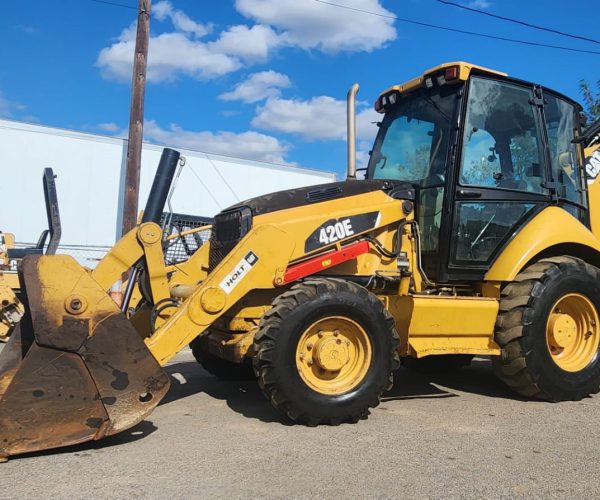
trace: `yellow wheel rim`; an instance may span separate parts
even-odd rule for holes
[[[302,334],[296,350],[296,365],[301,378],[309,387],[317,392],[328,395],[344,394],[358,386],[367,374],[372,358],[371,342],[364,328],[350,318],[338,316],[333,316],[318,320],[307,328]]]
[[[576,292],[562,296],[554,305],[548,319],[546,329],[546,339],[548,348],[553,360],[561,369],[571,372],[576,372],[585,368],[593,361],[597,354],[600,340],[600,330],[598,313],[592,302],[586,297]]]

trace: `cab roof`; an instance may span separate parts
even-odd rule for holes
[[[434,77],[438,78],[441,77],[445,78],[446,82],[452,84],[468,80],[471,72],[475,71],[479,74],[500,77],[517,84],[530,86],[534,83],[511,77],[506,73],[470,63],[462,61],[444,63],[429,69],[419,76],[402,84],[390,87],[381,93],[375,103],[375,110],[382,113],[385,112],[381,105],[385,96],[391,93],[407,93],[423,86],[427,79]],[[583,109],[580,103],[569,97],[561,93],[543,86],[544,92],[548,92],[571,103],[576,106],[579,110]]]
[[[457,62],[448,62],[429,69],[419,76],[402,84],[393,86],[388,88],[380,94],[379,98],[392,91],[397,91],[401,93],[408,92],[421,86],[426,78],[431,75],[453,67],[458,67],[458,74],[455,80],[463,81],[467,80],[472,70],[476,70],[479,72],[497,76],[508,77],[507,73],[501,72],[466,62],[459,61]]]

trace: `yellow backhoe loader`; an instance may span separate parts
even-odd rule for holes
[[[16,268],[12,268],[8,253],[14,246],[15,241],[13,233],[8,233],[0,232],[0,342],[6,342],[10,334],[23,315],[24,311],[23,306],[16,295],[16,290],[19,289],[18,277],[16,272]]]
[[[408,82],[383,91],[374,106],[383,115],[364,179],[358,180],[354,160],[354,86],[349,95],[349,160],[347,181],[280,192],[244,201],[215,216],[210,240],[181,265],[165,265],[160,220],[180,154],[165,148],[140,225],[120,239],[93,271],[84,270],[70,256],[26,256],[20,269],[26,313],[0,356],[0,458],[102,438],[132,427],[147,416],[169,389],[169,378],[161,367],[190,343],[198,358],[223,377],[249,364],[269,402],[293,421],[307,425],[336,424],[364,419],[389,387],[400,359],[461,366],[475,355],[491,355],[496,374],[520,395],[553,401],[578,400],[600,389],[600,182],[587,183],[583,147],[594,148],[593,138],[583,133],[579,105],[563,95],[491,70],[462,62],[441,65]],[[106,293],[127,270],[131,275],[120,309]],[[141,299],[133,305],[131,298],[136,289]]]
[[[53,255],[57,250],[61,235],[60,218],[55,183],[55,176],[51,168],[44,168],[43,185],[48,223],[48,228],[43,231],[35,247],[27,248],[15,248],[15,235],[11,233],[0,232],[0,342],[6,342],[11,333],[23,315],[24,311],[23,305],[19,299],[21,288],[17,271],[20,262],[26,255],[39,254]]]

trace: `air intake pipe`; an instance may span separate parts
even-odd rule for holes
[[[160,224],[161,217],[170,189],[180,157],[180,152],[164,147],[161,157],[154,179],[142,218],[142,223],[153,222]]]

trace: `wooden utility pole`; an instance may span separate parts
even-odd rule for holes
[[[138,10],[137,31],[133,69],[128,142],[123,211],[122,235],[136,226],[138,205],[141,156],[143,135],[144,103],[145,88],[150,25],[151,0],[138,0]]]

